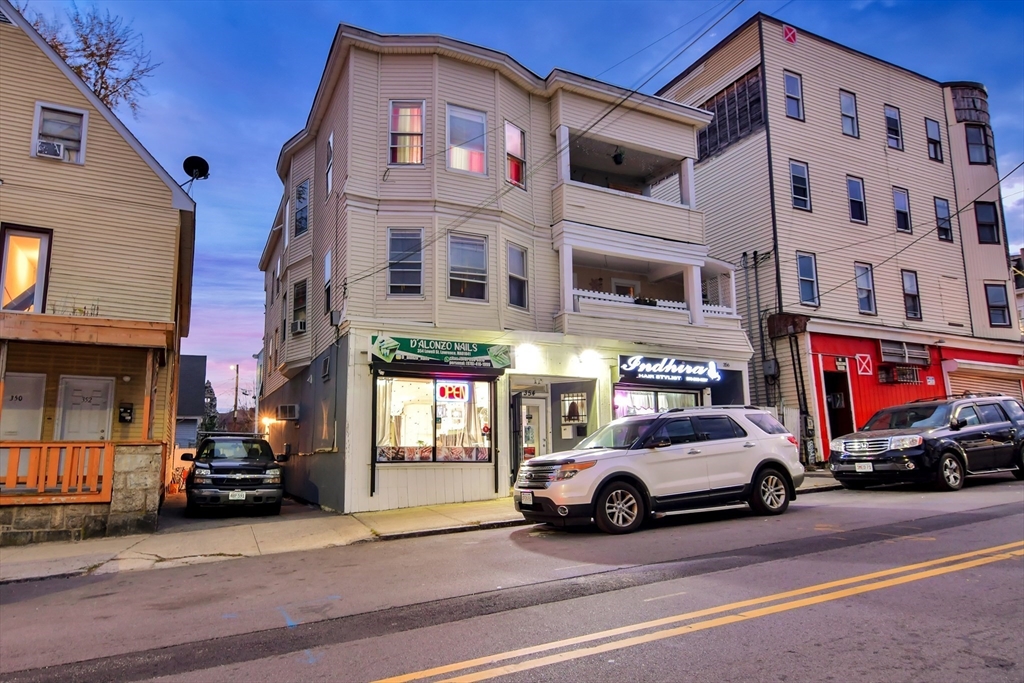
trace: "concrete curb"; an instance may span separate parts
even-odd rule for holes
[[[471,531],[503,528],[536,524],[523,519],[514,519],[468,525],[461,525],[403,532],[397,532],[385,534],[376,534],[376,540],[386,541],[458,533]]]

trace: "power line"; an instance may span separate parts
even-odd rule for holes
[[[739,0],[735,5],[691,39],[669,58],[664,60],[646,79],[623,96],[580,133],[570,139],[564,147],[558,147],[538,161],[526,175],[526,179],[530,179],[542,168],[555,159],[572,144],[586,135],[630,98],[635,95],[655,77],[671,64],[746,1]],[[457,218],[442,229],[437,230],[430,240],[423,243],[419,249],[410,252],[393,261],[389,259],[379,266],[372,266],[343,281],[343,299],[347,298],[349,287],[387,269],[391,263],[399,263],[421,252],[428,246],[434,244],[451,230],[462,226],[499,198],[517,188],[512,184],[494,193],[467,213]]]

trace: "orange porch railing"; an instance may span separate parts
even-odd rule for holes
[[[113,480],[114,445],[109,442],[8,442],[0,442],[0,505],[52,504],[57,503],[110,503]]]

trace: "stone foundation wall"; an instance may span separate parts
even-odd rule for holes
[[[23,545],[31,543],[55,541],[76,541],[90,538],[154,532],[157,527],[160,498],[160,482],[162,449],[160,444],[115,445],[112,499],[110,503],[95,504],[19,505],[0,507],[0,546]]]

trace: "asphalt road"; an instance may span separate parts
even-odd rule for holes
[[[371,681],[398,677],[403,681],[829,681],[1024,682],[1024,483],[1005,476],[973,480],[959,493],[939,493],[917,488],[825,492],[801,496],[782,517],[763,518],[741,508],[671,517],[627,537],[610,537],[591,530],[564,532],[537,526],[372,543],[301,553],[240,559],[198,566],[0,586],[0,681]]]

